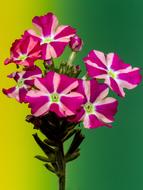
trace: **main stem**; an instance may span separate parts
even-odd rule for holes
[[[59,176],[58,174],[59,180],[59,190],[65,190],[65,184],[66,170],[66,165],[64,155],[64,148],[63,143],[60,143],[59,148],[58,160],[59,172]]]
[[[65,175],[60,177],[59,178],[59,190],[65,190]]]

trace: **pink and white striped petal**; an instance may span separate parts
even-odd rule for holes
[[[68,116],[74,115],[79,109],[83,102],[83,95],[79,94],[81,93],[74,92],[72,92],[66,95],[62,95],[60,99],[60,100],[63,105],[65,109],[65,114]]]
[[[120,73],[118,76],[118,80],[119,80],[121,85],[123,88],[132,89],[136,87],[138,85],[139,85],[142,79],[142,77],[140,73],[140,69],[138,68],[134,68],[132,69],[128,72],[124,73]]]
[[[95,66],[101,69],[106,70],[107,69],[106,58],[103,52],[95,50],[93,50],[89,52],[88,56],[84,58],[84,61],[90,60]]]
[[[97,116],[92,114],[90,115],[86,115],[83,121],[84,127],[89,129],[93,129],[104,126],[111,127],[109,124],[105,123],[101,120],[100,120],[96,117]]]
[[[95,102],[96,116],[104,122],[106,123],[110,123],[114,121],[114,117],[113,117],[117,111],[117,109],[118,103],[116,99],[109,97],[102,99],[98,102]]]
[[[69,42],[71,37],[75,35],[76,31],[75,29],[70,26],[59,26],[56,31],[54,36],[54,40],[56,41],[65,42]]]
[[[50,111],[55,113],[60,117],[66,117],[64,108],[62,104],[61,103],[57,104],[58,103],[52,103],[49,109]]]
[[[84,63],[85,61],[87,71],[89,76],[94,78],[98,77],[102,76],[100,77],[105,77],[107,73],[107,69],[106,60],[104,53],[96,50],[93,50],[89,52],[88,56],[84,58]]]
[[[19,102],[21,103],[25,101],[25,97],[27,92],[27,89],[23,87],[21,88],[14,87],[7,89],[3,89],[3,93],[9,97],[10,98],[14,98]]]
[[[110,81],[109,85],[111,89],[111,90],[121,97],[124,97],[125,95],[124,89],[123,89],[121,85],[120,87],[120,84],[117,79],[114,79],[110,77],[109,83]]]
[[[60,75],[61,77],[59,85],[57,91],[59,93],[68,94],[69,93],[77,87],[78,87],[78,83],[79,84],[77,79],[68,77],[67,75]]]
[[[29,107],[31,108],[31,111],[34,116],[39,116],[44,114],[48,112],[49,110],[50,103],[50,99],[46,93],[36,90],[30,90],[27,94],[25,100],[26,103],[29,103]]]
[[[54,33],[58,25],[58,21],[56,16],[52,13],[47,13],[46,15],[42,16],[38,16],[34,17],[32,21],[40,31],[42,35],[42,36],[46,36],[47,37]]]
[[[108,69],[112,69],[113,71],[117,71],[127,69],[131,69],[131,65],[129,64],[124,63],[116,53],[111,53],[107,54],[107,59],[106,57],[107,63],[106,62]]]

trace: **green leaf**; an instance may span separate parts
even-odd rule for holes
[[[44,152],[50,159],[53,158],[54,154],[55,156],[55,150],[45,143],[38,137],[37,133],[35,134],[33,134],[33,136],[35,140],[40,147]]]
[[[74,130],[69,131],[67,135],[62,139],[63,142],[67,140],[71,137],[76,133],[77,129],[72,129]]]
[[[67,155],[72,155],[75,151],[76,153],[76,151],[85,137],[81,134],[81,130],[77,130],[74,137],[72,142],[67,153]]]
[[[55,159],[52,160],[52,159],[44,157],[44,156],[37,155],[34,157],[41,161],[46,162],[55,162]]]
[[[70,155],[66,155],[65,157],[65,161],[68,162],[72,161],[79,157],[80,155],[80,153],[78,149],[77,151]]]
[[[56,147],[58,145],[56,143],[48,139],[45,139],[44,142],[45,143],[48,145]]]
[[[44,165],[47,169],[53,173],[56,173],[55,169],[48,163],[44,164]]]

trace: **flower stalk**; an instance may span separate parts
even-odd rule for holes
[[[42,156],[38,155],[34,157],[43,162],[44,162],[44,166],[51,172],[55,174],[58,178],[59,182],[59,190],[65,190],[66,178],[66,164],[70,161],[74,160],[80,156],[80,149],[79,147],[82,142],[84,138],[84,137],[79,129],[76,129],[77,124],[67,121],[67,119],[58,117],[55,113],[51,112],[50,111],[47,115],[39,117],[35,117],[31,115],[26,117],[26,121],[31,123],[34,125],[34,129],[39,130],[47,138],[43,140],[41,140],[36,132],[33,136],[36,142],[43,151],[45,154],[45,156]],[[64,148],[64,144],[68,139],[72,140],[69,148],[67,152],[65,154]]]
[[[73,51],[72,52],[69,57],[67,64],[69,66],[71,66],[76,56],[77,52]]]
[[[59,147],[58,160],[58,164],[61,169],[61,170],[58,176],[59,178],[59,190],[65,190],[65,185],[66,171],[66,165],[64,157],[64,147],[62,142],[60,145],[59,143]]]

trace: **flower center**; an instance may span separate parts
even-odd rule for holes
[[[89,102],[84,105],[84,109],[86,112],[86,113],[90,114],[94,112],[94,107],[92,103]]]
[[[59,102],[59,98],[60,99],[58,94],[56,93],[52,94],[51,95],[51,101],[54,102]]]
[[[109,70],[108,73],[109,76],[114,79],[117,77],[116,73],[111,70]]]
[[[53,38],[51,37],[46,37],[48,38],[43,38],[42,42],[40,43],[43,44],[49,43],[53,41]]]
[[[18,60],[24,61],[27,57],[27,55],[23,54],[19,56]]]
[[[22,87],[24,85],[24,81],[25,80],[22,79],[18,80],[17,85],[18,88]]]

